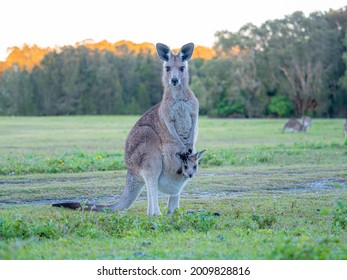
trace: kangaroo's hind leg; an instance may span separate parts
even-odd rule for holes
[[[162,172],[163,165],[162,162],[162,157],[159,151],[156,153],[152,153],[142,164],[141,176],[145,182],[147,188],[148,208],[147,214],[151,216],[160,216],[161,212],[159,206],[158,198],[159,194],[158,186],[159,182],[159,178]]]
[[[179,204],[180,194],[176,194],[178,195],[170,195],[168,201],[168,209],[167,214],[173,214],[174,210],[179,207]]]

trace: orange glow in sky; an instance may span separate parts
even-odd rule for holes
[[[1,0],[0,5],[0,60],[4,60],[7,55],[7,47],[17,46],[21,47],[25,43],[30,45],[35,44],[41,47],[50,47],[68,45],[73,45],[77,42],[89,39],[96,41],[106,40],[110,42],[115,42],[123,39],[133,41],[137,43],[148,42],[154,43],[163,42],[174,48],[178,48],[185,43],[192,42],[204,46],[211,47],[215,40],[214,35],[216,31],[227,30],[236,32],[244,25],[250,22],[259,25],[267,20],[281,18],[298,10],[303,11],[306,15],[314,11],[327,11],[331,8],[338,9],[346,5],[346,0],[314,1],[305,1],[245,0],[240,1],[224,0],[176,0],[172,1],[154,0],[126,0],[122,1],[106,0],[85,0],[81,1],[73,0]]]

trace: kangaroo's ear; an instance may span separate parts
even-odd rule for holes
[[[189,43],[183,46],[182,47],[179,53],[180,58],[181,56],[182,61],[186,61],[190,59],[192,56],[194,48],[194,44],[193,43]]]
[[[160,59],[167,62],[169,59],[171,55],[171,53],[170,48],[166,45],[161,43],[157,43],[156,45],[157,53]]]
[[[199,160],[201,159],[203,155],[206,150],[203,150],[199,152],[195,155],[198,161]]]

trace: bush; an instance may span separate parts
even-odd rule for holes
[[[291,116],[294,110],[293,105],[289,99],[287,97],[283,96],[275,96],[271,98],[268,106],[268,110],[270,114],[272,114],[276,115],[280,117],[286,117]]]

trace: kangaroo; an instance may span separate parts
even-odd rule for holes
[[[291,118],[284,126],[282,132],[283,133],[286,131],[294,132],[295,131],[304,131],[306,134],[307,128],[311,127],[311,118],[306,116],[303,116],[302,119],[302,123],[301,123],[294,118]]]
[[[168,206],[170,214],[179,204],[179,195],[187,180],[177,172],[182,166],[181,156],[190,158],[195,151],[195,143],[197,138],[199,103],[193,92],[189,88],[189,82],[188,61],[193,54],[194,44],[190,43],[183,46],[177,54],[173,54],[168,46],[158,42],[156,49],[159,57],[163,62],[162,80],[164,91],[162,101],[145,112],[130,131],[125,144],[125,159],[127,170],[126,184],[123,193],[115,203],[108,205],[97,205],[87,204],[88,209],[102,211],[107,207],[110,211],[127,210],[133,204],[145,185],[147,189],[148,208],[147,215],[161,215],[158,202],[158,190],[169,195]],[[82,205],[65,203],[53,205],[79,209]],[[198,158],[199,153],[193,156]]]
[[[344,129],[344,136],[347,137],[347,118],[346,120],[343,127]]]

